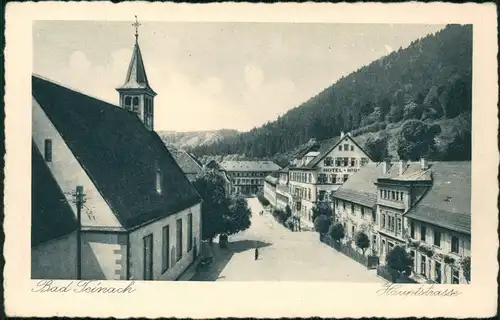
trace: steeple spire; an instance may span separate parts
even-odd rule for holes
[[[135,16],[135,21],[132,25],[135,29],[135,36],[136,40],[133,49],[131,60],[127,72],[124,84],[116,89],[118,91],[120,100],[120,106],[123,108],[136,113],[144,124],[148,130],[153,130],[154,108],[154,98],[156,94],[149,84],[144,63],[138,41],[138,29],[141,24],[138,20],[137,16]]]

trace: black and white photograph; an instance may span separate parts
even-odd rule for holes
[[[472,176],[488,151],[497,152],[494,144],[475,152],[479,111],[496,106],[477,103],[476,24],[462,20],[417,22],[273,21],[170,21],[149,16],[138,8],[113,19],[33,19],[30,26],[32,44],[30,86],[31,101],[25,100],[31,138],[28,162],[30,211],[22,214],[29,227],[29,276],[33,293],[133,294],[144,284],[180,282],[188,286],[224,283],[323,284],[370,285],[375,296],[406,295],[403,288],[434,291],[436,295],[458,295],[479,280],[476,239],[479,231],[473,221],[495,216],[474,206],[473,189],[482,191],[481,180]],[[166,296],[175,294],[171,287]]]

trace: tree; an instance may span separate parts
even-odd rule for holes
[[[469,283],[471,278],[471,260],[470,256],[467,256],[463,258],[460,264],[463,271],[464,276],[467,282]]]
[[[212,241],[214,237],[224,231],[223,215],[228,214],[229,208],[229,203],[224,186],[224,181],[221,175],[214,170],[204,170],[197,175],[192,184],[203,199],[202,208],[202,238]]]
[[[329,236],[334,240],[338,242],[339,241],[345,236],[345,233],[343,225],[339,223],[335,223],[330,226],[328,232]]]
[[[416,161],[423,157],[427,157],[433,155],[436,151],[435,138],[441,131],[441,127],[437,124],[429,126],[428,124],[418,120],[409,120],[404,125],[398,138],[398,142],[397,153],[401,159]]]
[[[364,147],[367,152],[371,157],[374,161],[379,162],[383,160],[389,156],[388,147],[388,138],[386,137],[378,137],[374,138],[373,136],[370,136],[365,143]]]
[[[410,119],[421,119],[423,112],[422,108],[416,103],[412,101],[405,105],[404,110],[403,119],[407,120]]]
[[[362,251],[364,256],[365,253],[365,251],[370,245],[370,241],[368,236],[363,232],[358,232],[356,236],[356,244]]]
[[[395,246],[388,254],[386,258],[386,262],[389,267],[394,270],[397,271],[399,276],[403,274],[410,275],[413,263],[413,260],[409,253],[403,247],[399,246]]]
[[[317,217],[321,216],[319,215],[324,215],[331,219],[333,219],[333,212],[331,208],[328,204],[324,203],[320,203],[312,208],[312,220],[315,221]]]
[[[251,211],[248,205],[247,201],[243,196],[239,195],[235,195],[230,198],[230,202],[229,209],[226,215],[223,215],[223,222],[224,228],[222,233],[226,235],[232,235],[245,230],[249,228],[251,224]]]
[[[331,220],[325,215],[319,215],[316,219],[312,220],[314,221],[314,225],[315,231],[316,231],[321,234],[325,234],[328,232],[331,222]]]
[[[453,118],[457,116],[463,112],[471,110],[472,100],[472,95],[471,88],[470,77],[463,77],[459,75],[453,75],[449,80],[447,85],[440,97],[440,101],[443,107],[444,113],[446,118]]]

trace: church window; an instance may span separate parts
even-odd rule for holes
[[[133,99],[133,103],[132,110],[134,112],[139,112],[139,99],[138,97],[134,97]]]
[[[125,99],[125,106],[127,110],[131,110],[131,106],[132,98],[130,96],[126,96]]]

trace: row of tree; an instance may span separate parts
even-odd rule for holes
[[[326,206],[322,207],[317,207],[313,209],[314,224],[315,230],[321,235],[328,235],[330,238],[338,243],[345,237],[345,232],[344,227],[340,222],[336,221],[333,211]],[[410,275],[413,269],[414,261],[407,249],[401,246],[396,246],[389,251],[386,257],[386,265],[391,269],[397,272],[397,278]],[[358,231],[355,236],[355,245],[362,250],[363,256],[370,245],[370,240],[368,235],[363,231]],[[471,261],[470,257],[466,257],[460,261],[460,266],[463,271],[466,280],[470,282],[471,268]]]
[[[348,132],[369,126],[380,128],[385,124],[411,120],[434,121],[441,119],[450,119],[471,111],[472,55],[472,25],[450,25],[437,33],[415,41],[407,49],[401,49],[366,66],[341,79],[312,98],[274,121],[235,136],[220,140],[212,144],[195,147],[192,152],[198,156],[209,155],[238,154],[251,158],[277,158],[291,150],[306,143],[313,138],[319,141],[339,135],[341,131]],[[409,148],[403,145],[402,149]]]

